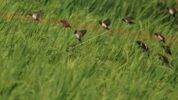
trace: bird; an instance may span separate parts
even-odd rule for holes
[[[154,34],[156,37],[157,38],[164,43],[165,43],[165,39],[166,39],[164,36],[159,33],[154,33]]]
[[[127,23],[130,24],[134,24],[134,20],[133,22],[134,18],[130,16],[126,16],[128,17],[122,18],[122,21]]]
[[[163,63],[164,64],[168,65],[169,63],[169,61],[167,57],[161,54],[157,54],[159,55],[159,58]]]
[[[41,16],[42,16],[42,12],[41,11],[38,11],[28,14],[34,19],[32,20],[39,21]]]
[[[109,18],[108,18],[104,20],[99,20],[99,24],[105,29],[109,30],[109,25],[110,27],[111,22]]]
[[[176,17],[177,12],[176,8],[172,7],[171,8],[167,8],[168,11],[170,15],[173,15],[171,16]]]
[[[87,30],[86,29],[82,30],[77,31],[76,29],[74,33],[76,37],[79,41],[80,42],[81,42],[81,38],[86,34]]]
[[[140,46],[138,47],[142,48],[145,52],[149,50],[148,46],[143,42],[141,41],[136,41],[136,43]]]
[[[167,54],[172,55],[172,53],[170,47],[171,46],[164,45],[160,46],[164,49]]]
[[[67,20],[60,20],[59,24],[60,23],[61,23],[63,27],[67,28],[71,28],[71,26]]]

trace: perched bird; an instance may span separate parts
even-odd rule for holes
[[[108,19],[102,20],[99,21],[99,24],[105,29],[109,30],[109,27],[111,23],[111,22],[109,18]]]
[[[167,8],[169,12],[169,14],[173,16],[174,17],[176,17],[177,12],[176,8],[172,7],[171,8]]]
[[[61,23],[63,27],[67,28],[71,28],[71,26],[67,20],[60,20],[60,24]]]
[[[29,14],[35,21],[39,21],[42,15],[42,12],[41,11],[37,11]]]
[[[134,20],[133,22],[134,18],[130,16],[128,16],[124,18],[123,17],[122,21],[127,23],[130,24],[134,24]]]
[[[140,41],[136,41],[136,42],[139,46],[141,48],[145,51],[148,51],[150,49],[148,47],[144,42]]]
[[[81,43],[81,38],[86,34],[87,30],[79,30],[78,32],[76,29],[74,33],[76,37]]]
[[[165,43],[165,39],[166,39],[164,36],[159,33],[154,33],[154,34],[156,37],[157,38],[161,41]]]
[[[159,54],[159,59],[164,63],[168,65],[169,63],[169,61],[167,57],[161,54]]]
[[[165,51],[167,54],[172,55],[172,53],[170,47],[171,46],[162,45],[162,47]]]

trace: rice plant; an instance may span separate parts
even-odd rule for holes
[[[177,27],[178,21],[178,15],[172,16],[169,12],[168,8],[176,7],[176,0],[0,0],[0,87],[0,100],[177,100],[178,98],[178,46],[178,37]],[[162,43],[160,36],[154,34],[159,33],[166,39]],[[171,51],[171,54],[166,53],[165,48],[167,45]],[[80,30],[84,30],[87,32],[84,36]],[[103,24],[102,21],[109,19],[109,22]],[[40,16],[34,13],[40,11]],[[103,28],[104,24],[108,25],[107,27]],[[129,20],[133,20],[131,25]]]

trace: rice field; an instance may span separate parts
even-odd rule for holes
[[[172,7],[177,7],[175,0],[0,0],[0,84],[0,100],[178,100],[178,28],[178,14],[175,18],[169,14],[167,8]],[[106,30],[101,27],[98,22],[100,20],[107,19],[108,17],[111,21],[110,30]],[[80,43],[76,38],[74,32],[76,30],[84,30],[85,28],[87,32],[82,38]],[[42,15],[39,21],[34,21],[32,17],[28,14],[37,11],[41,11]],[[122,19],[127,16],[132,16],[134,19],[134,24],[128,24],[122,21]],[[145,53],[136,41],[143,41],[148,46],[149,50]],[[154,36],[154,33],[161,33],[166,38],[166,43],[162,42]],[[65,28],[58,22],[61,20],[66,20],[70,23],[72,28]],[[170,46],[172,54],[167,54],[161,46],[166,45]],[[168,60],[170,64],[166,64],[160,59],[159,54],[164,55]]]

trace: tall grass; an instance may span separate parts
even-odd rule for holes
[[[140,39],[138,38],[139,34],[137,36],[129,35],[135,32],[139,32],[150,35],[154,32],[161,32],[171,38],[169,39],[174,39],[177,34],[176,25],[173,18],[170,17],[165,10],[168,7],[175,6],[175,0],[153,0],[155,1],[147,0],[64,0],[15,0],[0,0],[2,2],[0,8],[3,13],[0,17],[0,99],[3,100],[33,100],[70,100],[68,99],[77,100],[114,100],[123,100],[138,99],[145,100],[149,99],[154,100],[178,100],[177,69],[178,69],[177,56],[177,51],[178,47],[176,43],[171,43],[171,48],[173,52],[172,56],[167,55],[160,47],[160,43],[154,39],[144,40],[151,50],[147,53],[142,52],[135,43],[135,41]],[[73,34],[74,30],[72,29],[65,29],[59,26],[48,24],[39,23],[32,21],[20,19],[11,19],[5,18],[4,13],[11,14],[15,13],[19,16],[26,17],[27,14],[37,10],[42,10],[44,14],[43,18],[59,20],[60,19],[68,19],[76,29],[90,28],[82,40],[82,44],[78,43]],[[112,21],[111,29],[126,30],[124,31],[116,31],[118,33],[106,32],[99,27],[97,22],[97,20],[109,17]],[[161,53],[167,56],[171,63],[172,69],[165,65],[159,60],[157,54]],[[126,16],[134,16],[136,24],[132,25],[128,25],[122,22],[121,19]],[[126,34],[127,31],[127,35],[118,35],[121,34]]]

